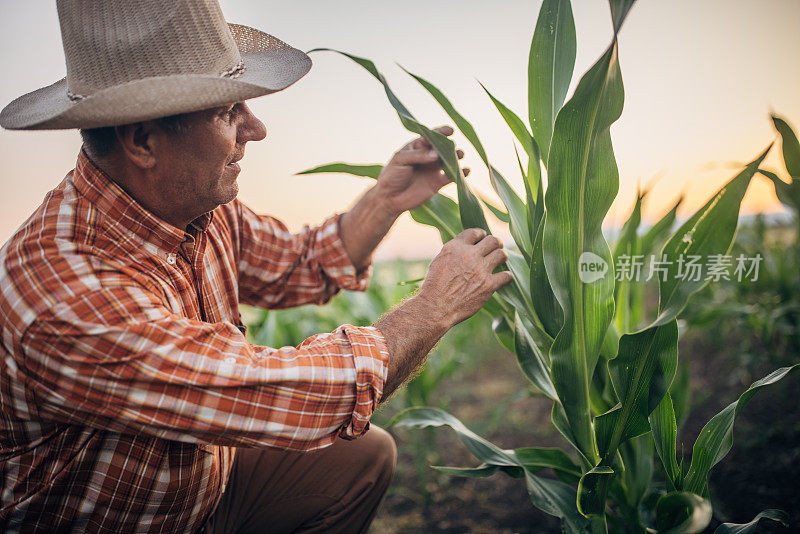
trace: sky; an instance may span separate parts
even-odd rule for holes
[[[638,184],[652,186],[645,208],[645,222],[653,223],[683,193],[687,197],[680,215],[687,217],[737,172],[736,166],[753,159],[776,137],[768,116],[773,111],[800,127],[800,31],[800,0],[638,0],[620,34],[620,61],[626,93],[622,118],[611,129],[620,176],[620,191],[606,221],[606,228],[620,227],[631,208]],[[510,108],[525,117],[527,54],[541,1],[409,0],[402,2],[356,0],[324,1],[220,0],[227,20],[264,30],[302,50],[325,46],[373,59],[401,99],[420,121],[433,126],[449,123],[444,111],[397,66],[402,66],[436,84],[475,127],[494,165],[522,192],[513,145],[513,137],[479,85],[478,80]],[[241,167],[239,197],[257,211],[277,216],[294,229],[321,222],[328,214],[345,211],[369,185],[369,180],[342,175],[295,175],[302,170],[329,162],[384,163],[412,137],[399,122],[378,83],[357,65],[333,53],[314,53],[312,72],[287,90],[251,101],[250,108],[267,124],[267,140],[249,144]],[[0,132],[0,242],[5,242],[73,166],[81,143],[74,131]],[[64,77],[65,69],[55,3],[50,0],[0,0],[1,104]],[[578,47],[573,89],[579,78],[602,53],[612,38],[610,16],[606,0],[573,0]],[[377,259],[427,257],[440,248],[438,233],[403,216],[378,250]],[[767,180],[755,179],[743,204],[743,214],[782,212]],[[493,198],[485,167],[462,136],[453,137],[467,153],[463,163],[474,170],[469,179],[473,190]],[[764,164],[787,176],[776,149]],[[443,191],[455,197],[453,185]]]

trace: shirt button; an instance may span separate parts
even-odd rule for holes
[[[168,253],[167,256],[167,260],[168,264],[172,265],[176,264],[177,259],[176,258],[176,254],[174,253]]]

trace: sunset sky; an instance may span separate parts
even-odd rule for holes
[[[609,228],[622,224],[631,206],[637,185],[655,182],[644,212],[651,223],[684,191],[687,197],[682,216],[699,207],[718,187],[737,172],[732,163],[750,161],[776,137],[768,115],[773,111],[800,127],[800,30],[800,3],[796,0],[660,0],[640,0],[633,8],[620,37],[620,58],[626,95],[623,117],[611,128],[620,175],[620,193],[606,222]],[[228,21],[250,25],[274,35],[305,51],[317,47],[335,48],[373,59],[416,118],[434,127],[449,121],[431,98],[395,64],[399,64],[435,83],[474,125],[496,167],[522,191],[513,148],[513,137],[476,81],[521,115],[526,116],[526,73],[529,44],[541,2],[456,0],[385,2],[361,0],[321,1],[221,0]],[[328,214],[346,209],[368,184],[367,180],[341,175],[295,176],[298,171],[328,162],[383,163],[411,137],[400,124],[378,83],[359,67],[334,53],[315,53],[313,70],[289,90],[252,101],[251,108],[267,124],[268,139],[248,146],[240,177],[240,198],[257,210],[275,215],[294,228],[321,221]],[[4,242],[73,166],[80,143],[77,131],[31,132],[1,132],[0,139],[0,241]],[[0,66],[4,74],[0,89],[2,106],[24,93],[58,80],[65,72],[55,1],[0,1]],[[578,54],[573,86],[611,41],[610,17],[606,0],[574,0],[573,7],[578,37]],[[403,218],[379,250],[379,258],[428,256],[439,248],[438,234]],[[782,211],[767,180],[757,178],[744,203],[744,213]],[[486,171],[463,137],[454,138],[466,151],[465,165],[474,169],[470,181],[475,191],[492,196]],[[786,176],[777,151],[773,151],[765,165]]]

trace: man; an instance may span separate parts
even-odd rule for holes
[[[68,78],[15,100],[0,113],[0,125],[17,129],[80,128],[85,142],[76,166],[0,251],[0,414],[0,530],[24,532],[356,532],[366,530],[389,483],[396,453],[391,436],[368,423],[372,411],[411,375],[446,330],[475,313],[511,275],[492,271],[507,258],[498,240],[477,229],[467,230],[441,249],[418,293],[370,327],[344,325],[332,333],[315,335],[296,348],[271,349],[247,343],[238,310],[239,301],[272,309],[328,300],[340,289],[365,289],[372,252],[401,213],[426,201],[447,182],[427,141],[416,139],[393,156],[374,186],[346,213],[293,236],[277,219],[256,215],[236,199],[238,166],[247,142],[265,138],[265,126],[251,113],[244,100],[284,89],[309,71],[310,61],[305,54],[256,29],[226,24],[215,0],[116,2],[112,0],[58,0]]]

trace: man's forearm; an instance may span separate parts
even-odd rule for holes
[[[361,197],[352,209],[341,216],[339,220],[339,235],[350,259],[358,271],[370,265],[372,255],[375,249],[388,232],[399,214],[392,213],[383,200],[372,188]]]
[[[413,375],[439,340],[452,325],[446,318],[440,317],[435,308],[418,296],[414,296],[385,315],[374,326],[384,335],[389,353],[388,373],[381,401],[385,401],[407,380]]]

